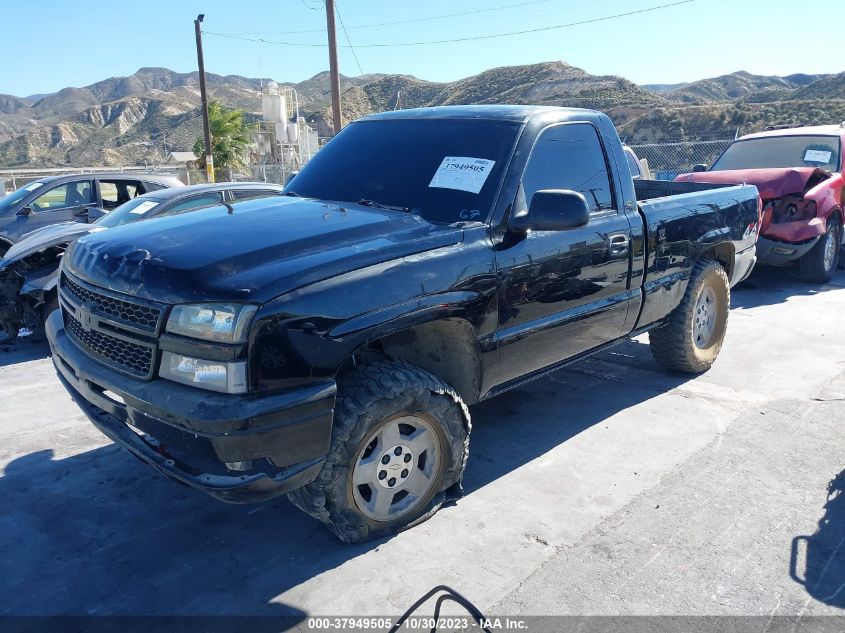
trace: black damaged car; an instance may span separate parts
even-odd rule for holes
[[[756,187],[632,181],[620,140],[609,118],[595,111],[535,106],[457,106],[389,112],[367,117],[346,127],[289,182],[286,198],[223,206],[86,236],[67,249],[62,265],[58,310],[48,318],[47,333],[59,377],[75,401],[102,432],[165,475],[229,502],[255,502],[286,493],[295,505],[327,525],[342,541],[353,542],[395,532],[430,517],[445,500],[459,495],[471,437],[470,406],[635,335],[648,332],[654,357],[669,370],[705,372],[715,361],[726,334],[731,288],[753,267],[761,210]]]

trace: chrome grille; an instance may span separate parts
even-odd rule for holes
[[[119,299],[105,294],[94,291],[79,284],[65,274],[62,274],[62,288],[70,294],[78,303],[90,306],[90,309],[101,314],[115,318],[126,323],[151,332],[155,332],[162,312],[160,308]]]
[[[152,371],[153,360],[155,352],[154,348],[131,342],[106,334],[102,331],[86,330],[79,321],[63,309],[64,322],[66,330],[77,343],[105,361],[118,367],[127,373],[140,377],[148,377]]]

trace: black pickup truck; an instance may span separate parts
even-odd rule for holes
[[[761,211],[755,187],[632,181],[621,144],[610,119],[595,111],[533,106],[468,106],[398,111],[367,117],[344,128],[288,185],[285,198],[229,204],[82,237],[64,255],[60,283],[60,308],[49,317],[47,329],[57,373],[73,398],[102,432],[166,475],[229,502],[252,502],[287,493],[293,504],[327,524],[342,541],[353,542],[396,531],[430,517],[446,499],[458,496],[469,447],[470,417],[467,407],[647,330],[655,359],[672,371],[703,372],[715,361],[726,331],[731,287],[753,267]]]

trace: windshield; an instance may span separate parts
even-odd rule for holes
[[[449,119],[400,119],[363,121],[349,125],[310,161],[285,189],[288,193],[317,199],[375,204],[408,210],[431,222],[447,224],[463,220],[485,221],[491,210],[498,184],[515,142],[519,126],[511,122]]]
[[[118,207],[95,222],[99,227],[110,228],[130,223],[138,220],[146,216],[155,209],[163,202],[160,199],[143,196],[131,200]]]
[[[840,166],[841,144],[839,138],[835,136],[809,135],[803,136],[788,136],[766,137],[737,141],[732,143],[710,169],[714,171],[727,170],[802,167],[816,167],[832,172],[838,171]]]
[[[20,188],[4,197],[0,198],[0,214],[14,206],[18,202],[24,198],[33,191],[41,187],[45,183],[35,181]]]

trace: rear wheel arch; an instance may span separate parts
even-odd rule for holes
[[[707,260],[718,262],[722,267],[727,275],[729,280],[732,278],[734,263],[735,249],[733,244],[729,242],[722,243],[713,245],[704,250],[699,257],[696,263]]]

